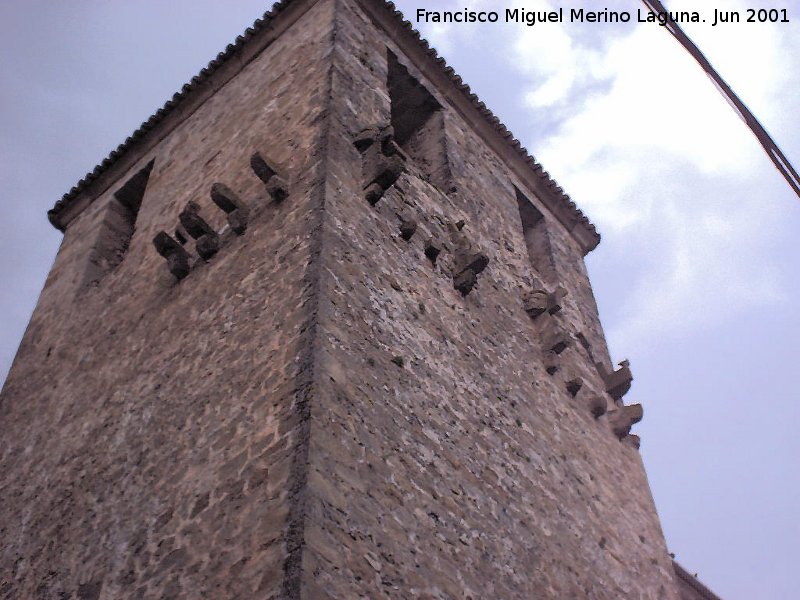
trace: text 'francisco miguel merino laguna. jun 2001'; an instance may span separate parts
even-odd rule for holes
[[[704,11],[676,11],[652,12],[646,9],[639,9],[635,12],[627,11],[614,11],[606,9],[597,11],[580,8],[566,8],[562,7],[554,10],[544,11],[533,11],[522,8],[508,8],[503,11],[478,11],[465,8],[460,11],[432,11],[418,7],[415,20],[419,23],[517,23],[529,26],[550,23],[594,23],[598,24],[617,23],[650,23],[665,26],[671,21],[677,23],[707,23],[713,26],[731,23],[788,23],[790,19],[787,8],[732,10],[724,11],[717,9],[711,9]]]

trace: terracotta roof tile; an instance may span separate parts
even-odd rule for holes
[[[100,175],[122,156],[148,131],[158,124],[164,117],[184,100],[231,56],[243,47],[255,34],[268,26],[288,5],[298,0],[282,0],[277,3],[231,44],[177,92],[130,136],[58,201],[48,213],[51,223],[58,227],[57,216],[83,191]],[[425,51],[442,69],[455,86],[467,96],[479,112],[511,145],[544,182],[566,205],[573,213],[577,220],[590,230],[599,244],[600,238],[595,227],[569,197],[513,135],[508,129],[485,105],[463,80],[413,27],[390,0],[373,0],[387,8]]]

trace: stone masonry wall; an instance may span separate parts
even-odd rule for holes
[[[600,395],[614,409],[594,362],[607,366],[609,361],[581,254],[562,226],[552,222],[554,261],[567,294],[561,314],[529,318],[522,299],[534,276],[526,252],[511,174],[393,43],[364,15],[357,0],[340,0],[335,35],[333,97],[346,99],[335,104],[326,194],[316,395],[312,405],[303,589],[306,597],[355,598],[677,598],[672,569],[638,452],[612,434],[606,416],[594,419],[589,400]],[[373,205],[366,200],[361,164],[369,153],[353,145],[367,127],[379,132],[391,122],[387,86],[387,45],[444,106],[446,141],[455,191],[437,189],[409,159],[406,170]],[[454,287],[463,243],[490,259],[467,296]],[[542,346],[554,322],[572,337],[583,334],[594,355],[575,343],[554,358]],[[425,254],[431,237],[444,243],[435,263]],[[578,376],[583,384],[573,397],[567,384]],[[559,362],[553,376],[545,370],[550,359]]]
[[[618,410],[601,375],[611,364],[579,247],[410,60],[406,52],[361,11],[366,0],[319,0],[296,22],[71,222],[0,399],[0,598],[214,598],[678,598],[671,567],[638,452],[611,432],[607,416],[594,417],[599,403]],[[388,50],[435,99],[437,108],[409,147],[432,164],[416,164],[391,142]],[[546,283],[561,308],[532,316],[528,295],[541,283],[525,247],[515,185],[545,214],[553,268],[566,297]],[[132,233],[113,197],[154,160]],[[209,197],[215,182],[231,187],[250,211],[243,235]],[[289,196],[280,202],[251,167],[257,151],[284,180]],[[182,279],[178,282],[152,244],[159,231],[174,239],[161,247]],[[394,167],[366,181],[383,159]],[[217,250],[207,262],[196,255]]]
[[[0,399],[0,599],[269,598],[284,595],[301,531],[297,501],[304,477],[307,420],[302,418],[310,391],[317,274],[315,270],[324,167],[321,138],[329,95],[332,1],[321,1],[145,156],[127,175],[102,194],[69,227]],[[207,263],[197,260],[191,239],[186,246],[197,263],[186,278],[178,283],[152,245],[159,230],[173,234],[187,200],[197,201],[202,215],[219,231],[226,215],[210,201],[209,190],[216,181],[232,188],[252,210],[245,235],[222,234],[220,251]],[[155,159],[130,243],[122,260],[94,286],[87,286],[86,269],[114,191],[151,160]],[[290,196],[278,205],[249,167],[255,151],[272,160],[289,183]]]

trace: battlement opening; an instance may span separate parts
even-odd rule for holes
[[[550,238],[549,225],[544,215],[531,201],[531,200],[515,186],[514,187],[525,242],[531,265],[536,274],[546,283],[553,285],[557,282],[557,278]]]
[[[428,180],[445,192],[450,190],[452,182],[446,147],[445,132],[444,109],[426,87],[410,74],[407,68],[401,64],[394,53],[388,50],[388,71],[387,84],[391,105],[391,124],[394,130],[395,141],[417,165]]]
[[[121,263],[130,244],[141,204],[154,162],[154,159],[125,183],[107,202],[89,257],[89,261],[84,277],[84,286],[96,285],[104,277]]]

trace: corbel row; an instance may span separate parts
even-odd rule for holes
[[[596,420],[605,414],[611,430],[618,439],[638,449],[640,441],[638,436],[630,434],[631,427],[643,418],[643,407],[638,404],[622,406],[622,398],[629,391],[633,379],[628,360],[620,362],[620,368],[608,373],[599,362],[594,365],[603,383],[605,394],[589,393],[583,402]],[[537,325],[539,332],[539,338],[544,358],[544,366],[547,373],[552,376],[561,370],[561,354],[573,344],[573,338],[560,317],[567,291],[560,287],[551,292],[536,281],[533,289],[523,294],[523,305],[526,312]],[[582,377],[566,375],[565,380],[566,391],[575,399],[585,387]],[[611,410],[606,395],[613,400]]]
[[[394,132],[392,126],[367,128],[358,134],[352,142],[362,156],[363,187],[365,199],[374,206],[397,181],[406,169],[407,156],[394,139]],[[464,232],[465,223],[463,220],[453,224],[448,224],[446,234],[442,236],[434,233],[427,237],[424,243],[424,254],[432,264],[436,263],[443,251],[452,249],[452,276],[454,288],[464,296],[468,295],[477,283],[479,275],[485,270],[489,263],[489,258],[474,245]],[[420,228],[416,218],[404,215],[398,215],[400,221],[399,228],[400,237],[407,242],[411,241]],[[443,238],[450,238],[447,242]]]
[[[184,245],[190,237],[195,240],[195,249],[200,259],[208,263],[220,249],[222,236],[200,215],[200,207],[196,202],[189,200],[179,215],[174,238],[164,231],[159,231],[152,240],[157,252],[166,260],[170,273],[180,281],[189,274],[192,266],[191,257]],[[237,237],[245,234],[251,213],[250,207],[230,188],[222,183],[214,183],[209,191],[212,203],[226,214],[227,224]],[[254,173],[264,184],[268,194],[275,203],[280,203],[289,195],[288,184],[278,173],[257,151],[250,159],[250,165]]]
[[[362,171],[365,197],[371,205],[375,205],[382,198],[385,193],[399,178],[406,168],[407,156],[394,139],[394,129],[390,126],[381,128],[377,127],[367,128],[357,135],[353,142],[362,157]]]

